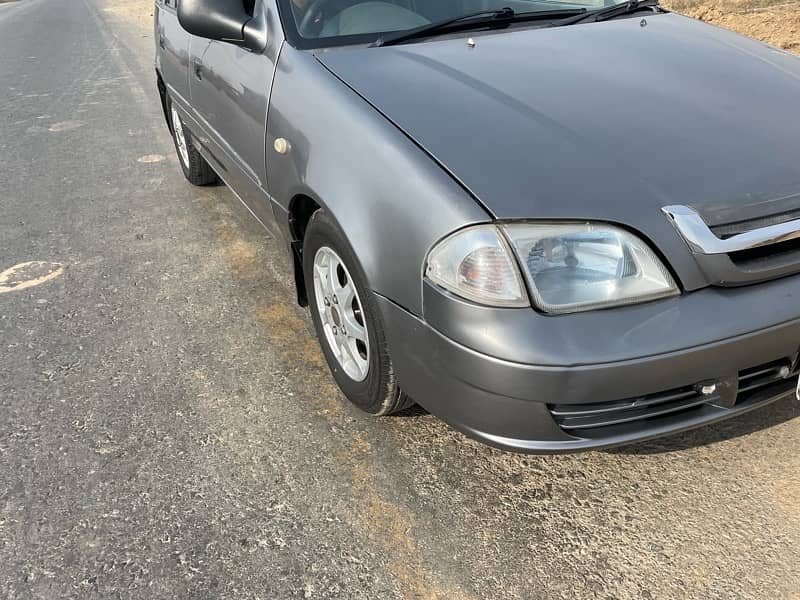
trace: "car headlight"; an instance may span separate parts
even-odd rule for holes
[[[568,313],[643,302],[678,294],[679,290],[669,272],[645,242],[625,230],[606,224],[579,223],[521,224],[501,225],[520,261],[536,305],[547,313]]]
[[[623,229],[610,225],[586,223],[514,223],[499,225],[480,225],[460,230],[438,243],[429,254],[425,274],[431,281],[457,295],[484,305],[507,307],[524,307],[530,304],[517,264],[513,257],[515,253],[536,305],[545,312],[555,314],[577,312],[636,303],[677,295],[679,291],[670,273],[645,242]]]
[[[510,307],[522,307],[530,305],[527,293],[508,244],[494,225],[481,225],[458,231],[438,243],[429,254],[426,269],[426,276],[433,282],[457,295],[484,305]]]

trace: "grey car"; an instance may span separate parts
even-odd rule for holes
[[[284,241],[300,304],[307,305],[332,374],[348,399],[368,413],[385,416],[416,403],[461,431],[496,447],[526,452],[563,452],[612,446],[684,430],[750,411],[797,391],[800,322],[800,60],[786,52],[665,10],[652,0],[612,4],[589,0],[156,0],[157,85],[184,174],[193,185],[223,181],[271,234]]]

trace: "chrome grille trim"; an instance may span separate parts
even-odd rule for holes
[[[800,219],[793,220],[764,227],[741,233],[722,239],[715,235],[697,212],[688,206],[680,205],[670,205],[661,209],[668,217],[675,228],[695,253],[708,255],[727,254],[761,247],[800,238]]]

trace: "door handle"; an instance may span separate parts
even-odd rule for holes
[[[191,62],[192,68],[194,75],[197,80],[202,80],[203,78],[202,73],[203,69],[203,65],[201,61],[197,59],[193,59]]]
[[[163,36],[159,36],[158,41],[158,43],[161,49],[165,49],[165,42]]]

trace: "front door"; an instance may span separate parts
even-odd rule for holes
[[[256,53],[232,44],[195,37],[191,39],[189,72],[191,103],[196,117],[206,134],[199,141],[211,158],[210,162],[219,175],[266,227],[274,231],[274,218],[266,189],[265,138],[267,111],[278,50],[273,47],[278,41],[278,36],[268,34],[267,49],[262,53]],[[266,8],[261,0],[257,0],[253,9],[256,17],[267,24]]]
[[[158,0],[155,11],[157,52],[157,66],[168,86],[168,91],[172,99],[176,98],[179,105],[184,107],[189,97],[189,55],[190,35],[179,24],[176,12],[177,0]]]

